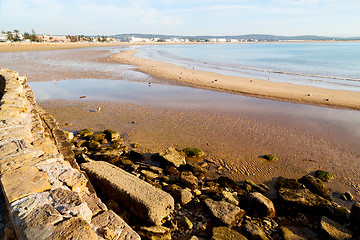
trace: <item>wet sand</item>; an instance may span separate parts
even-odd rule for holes
[[[360,92],[345,91],[319,88],[315,87],[274,82],[257,79],[223,75],[205,71],[190,69],[181,66],[177,66],[167,63],[145,59],[134,56],[138,50],[128,50],[117,54],[112,55],[109,60],[138,66],[140,71],[161,78],[169,79],[208,88],[236,93],[245,94],[252,96],[299,103],[313,104],[327,106],[354,109],[360,110]]]
[[[108,127],[120,132],[127,142],[137,142],[143,152],[159,152],[171,146],[181,149],[188,147],[198,147],[205,151],[207,158],[225,161],[225,167],[221,172],[240,181],[250,179],[258,183],[265,182],[272,184],[276,177],[281,176],[292,178],[297,178],[319,169],[328,170],[336,176],[328,185],[335,194],[350,191],[359,199],[360,187],[360,176],[357,169],[360,159],[359,152],[352,151],[333,141],[324,133],[302,126],[298,123],[285,125],[280,121],[268,120],[257,116],[245,115],[241,113],[230,113],[226,111],[211,111],[167,108],[144,105],[128,104],[114,102],[48,100],[37,102],[54,116],[61,123],[61,127],[70,131],[75,131],[87,127],[95,131],[102,131]],[[268,152],[278,156],[280,160],[273,162],[268,162],[260,157]],[[99,112],[91,112],[99,106],[103,109]],[[339,199],[335,199],[342,204],[348,204]],[[339,137],[336,133],[333,137]]]
[[[299,177],[321,168],[334,174],[335,178],[327,184],[335,194],[349,191],[360,201],[360,176],[358,168],[360,162],[359,127],[356,122],[347,128],[335,119],[322,119],[325,117],[309,117],[306,112],[301,113],[302,118],[295,114],[281,113],[273,114],[272,108],[282,108],[283,103],[269,101],[265,104],[269,110],[265,111],[262,102],[247,106],[248,102],[240,101],[235,104],[246,106],[240,111],[234,111],[230,109],[212,108],[205,109],[199,108],[166,107],[147,104],[133,104],[117,102],[90,101],[86,99],[73,101],[65,100],[49,100],[36,102],[56,118],[64,129],[75,131],[85,128],[89,128],[95,131],[102,131],[106,128],[111,128],[120,132],[127,141],[139,143],[142,151],[157,152],[171,146],[181,148],[189,146],[202,148],[210,158],[223,160],[227,166],[222,171],[238,180],[251,179],[257,182],[271,182],[277,176],[292,177]],[[107,49],[93,49],[47,51],[37,52],[0,55],[0,64],[26,75],[30,81],[50,81],[63,79],[94,78],[98,79],[148,81],[175,85],[188,83],[164,80],[145,75],[140,77],[127,73],[136,69],[111,61],[102,61],[112,52]],[[270,164],[258,156],[269,153],[279,155],[279,160]],[[99,106],[103,109],[99,112],[90,112]],[[338,110],[348,114],[348,110]],[[336,199],[343,204],[349,204]],[[323,113],[328,112],[325,107]],[[295,104],[292,108],[297,109]]]

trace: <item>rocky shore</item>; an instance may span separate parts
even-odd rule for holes
[[[226,176],[217,176],[211,173],[221,170],[224,166],[204,155],[202,150],[195,148],[186,148],[181,150],[170,148],[158,153],[145,153],[138,151],[137,144],[128,144],[121,139],[119,133],[108,129],[103,132],[94,133],[87,128],[74,135],[69,133],[76,159],[80,166],[88,175],[100,198],[106,203],[108,208],[114,211],[145,239],[302,239],[359,239],[360,205],[354,201],[350,210],[334,202],[326,185],[333,175],[327,171],[318,170],[299,179],[277,178],[274,190],[263,184],[255,184],[250,179],[239,183]],[[352,195],[348,192],[342,195],[343,200],[352,201]],[[276,156],[268,155],[263,157],[269,161],[276,161]],[[268,192],[276,190],[276,197],[270,199]],[[157,196],[148,196],[149,192]]]

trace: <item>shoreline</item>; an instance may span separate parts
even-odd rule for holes
[[[138,66],[141,72],[160,78],[172,80],[189,84],[204,88],[246,95],[254,97],[291,102],[305,104],[315,105],[347,109],[360,110],[360,93],[351,91],[327,89],[302,85],[296,85],[289,83],[281,83],[268,81],[252,78],[224,75],[206,71],[189,69],[182,66],[178,66],[168,63],[152,60],[136,57],[137,50],[128,50],[111,55],[107,60]]]
[[[304,41],[298,40],[300,41],[277,41],[245,42],[119,42],[115,43],[111,42],[96,42],[98,43],[90,42],[80,42],[56,43],[43,43],[33,42],[29,43],[21,42],[13,42],[9,43],[5,42],[0,42],[0,52],[15,52],[32,51],[53,50],[70,49],[74,49],[92,47],[100,47],[123,46],[151,45],[193,45],[204,44],[208,45],[219,44],[264,44],[269,43],[273,44],[282,43],[327,43],[350,42],[360,42],[360,40],[342,41],[332,41],[328,40],[324,41],[320,41],[312,40]]]

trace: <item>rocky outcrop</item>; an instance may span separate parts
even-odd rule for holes
[[[60,235],[65,239],[118,239],[113,236],[121,236],[120,239],[140,239],[139,235],[117,216],[108,212],[106,207],[91,189],[91,185],[84,174],[80,170],[74,158],[74,154],[65,134],[58,126],[57,121],[36,104],[32,91],[26,82],[26,77],[21,77],[15,72],[0,68],[0,95],[1,99],[0,108],[0,176],[1,186],[10,220],[18,239],[58,239]],[[105,215],[107,222],[98,219]]]

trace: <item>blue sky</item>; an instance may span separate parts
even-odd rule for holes
[[[38,33],[53,34],[111,35],[121,33],[148,33],[186,35],[236,35],[256,33],[263,34],[285,35],[289,36],[309,34],[341,37],[360,36],[360,0],[224,0],[220,1],[206,0],[123,0],[118,1],[114,0],[0,0],[0,31],[17,29],[21,32],[34,30]]]

